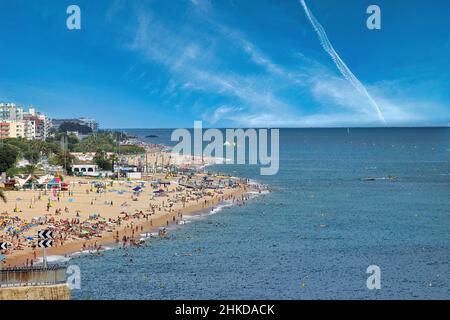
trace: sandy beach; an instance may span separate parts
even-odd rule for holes
[[[249,187],[246,183],[238,180],[232,185],[226,184],[219,188],[208,188],[196,189],[189,186],[186,182],[209,180],[211,184],[231,182],[230,177],[218,176],[208,176],[202,173],[196,173],[188,178],[181,174],[169,176],[165,173],[157,173],[142,180],[134,181],[101,180],[83,177],[65,177],[65,182],[69,184],[69,191],[34,190],[6,191],[8,203],[0,203],[0,241],[7,241],[12,243],[14,249],[3,252],[6,258],[3,263],[3,267],[18,266],[36,263],[43,253],[42,249],[36,247],[38,230],[54,229],[55,239],[53,247],[47,249],[47,255],[65,255],[84,250],[97,250],[108,244],[132,245],[137,244],[140,234],[154,231],[172,224],[180,223],[185,216],[217,206],[222,201],[231,200],[237,203],[245,200],[245,194]],[[165,182],[160,184],[155,181]]]

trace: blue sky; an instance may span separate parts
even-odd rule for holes
[[[0,101],[33,106],[55,118],[84,116],[97,118],[103,128],[193,127],[193,120],[203,120],[206,127],[317,127],[340,126],[383,126],[374,107],[378,105],[388,126],[447,125],[450,121],[450,2],[445,0],[421,1],[347,0],[305,0],[308,9],[322,26],[333,48],[367,93],[361,92],[339,69],[323,45],[299,0],[270,1],[266,0],[174,0],[170,1],[82,0],[62,1],[0,0],[0,46]],[[381,7],[382,30],[367,30],[366,25],[366,9],[372,3]],[[76,3],[81,9],[82,29],[70,31],[66,27],[66,7]]]

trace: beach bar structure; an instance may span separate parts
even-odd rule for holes
[[[98,176],[99,174],[99,169],[98,165],[92,164],[74,164],[76,165],[72,165],[72,170],[75,174],[79,174],[91,176]]]
[[[56,189],[66,191],[68,188],[68,184],[61,181],[61,180],[58,176],[54,177],[47,175],[40,177],[30,175],[24,179],[17,177],[13,180],[14,185],[8,185],[8,189],[20,188],[24,189],[39,190],[50,190],[56,188]]]

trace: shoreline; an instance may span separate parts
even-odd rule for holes
[[[100,237],[95,237],[87,240],[81,239],[68,242],[62,245],[52,247],[47,249],[46,256],[61,256],[69,258],[73,254],[87,250],[97,250],[96,247],[104,247],[109,245],[120,246],[124,245],[121,238],[125,236],[134,240],[139,239],[141,233],[151,233],[157,231],[161,227],[169,227],[175,225],[180,218],[176,212],[158,213],[151,217],[151,219],[145,218],[135,218],[129,220],[127,225],[114,228],[112,232],[103,232]],[[204,206],[200,203],[190,205],[178,210],[182,215],[181,220],[186,216],[193,216],[198,215],[201,211],[211,210],[216,206],[227,200],[242,201],[246,193],[250,191],[251,185],[241,185],[235,189],[226,190],[223,195],[214,197],[206,202]],[[36,249],[36,251],[29,250],[25,252],[23,251],[16,252],[7,257],[5,267],[12,267],[23,266],[33,258],[35,264],[39,264],[38,260],[43,257],[43,249]],[[117,232],[119,236],[118,241],[116,236]],[[130,243],[126,246],[132,246]]]

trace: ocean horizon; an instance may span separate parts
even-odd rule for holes
[[[173,226],[168,239],[152,239],[147,246],[138,248],[118,248],[103,252],[101,256],[79,255],[67,262],[81,266],[81,290],[73,290],[73,299],[448,299],[450,295],[449,273],[450,269],[450,197],[450,128],[412,128],[358,129],[280,129],[280,168],[277,175],[261,176],[256,165],[213,165],[207,170],[250,179],[269,186],[271,193],[255,194],[243,205],[238,206],[227,203],[188,219],[188,224]],[[127,129],[126,132],[146,141],[172,146],[170,129]],[[366,268],[376,264],[381,270],[382,286],[380,290],[368,290]]]

